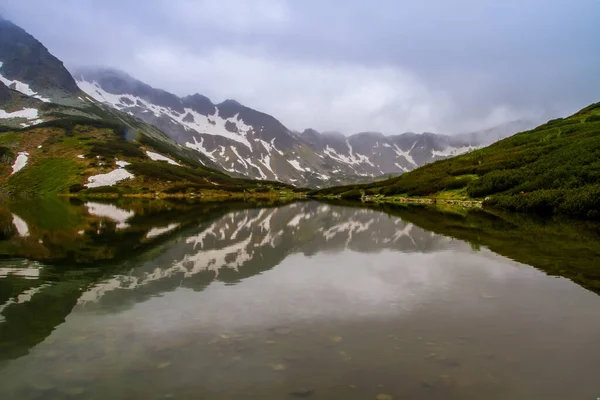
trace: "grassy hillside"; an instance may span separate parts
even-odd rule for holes
[[[68,193],[82,195],[117,195],[121,194],[140,195],[178,195],[231,196],[235,194],[265,196],[291,195],[293,187],[279,182],[259,181],[232,178],[222,172],[206,166],[186,148],[133,128],[118,121],[89,119],[81,117],[67,117],[53,120],[24,129],[6,130],[0,133],[0,193],[12,195],[52,195]],[[134,176],[111,186],[86,187],[90,177],[113,172],[121,168]],[[27,165],[17,173],[12,172],[18,153],[28,152]],[[151,160],[147,152],[157,153],[173,162]],[[129,164],[125,166],[117,164],[118,161]]]
[[[600,102],[587,107],[570,117],[555,119],[530,131],[520,133],[489,146],[466,154],[430,164],[398,177],[369,184],[338,187],[312,192],[315,196],[336,196],[344,198],[360,198],[363,194],[378,197],[382,199],[397,197],[424,197],[486,200],[483,206],[540,214],[561,214],[586,218],[600,219]]]

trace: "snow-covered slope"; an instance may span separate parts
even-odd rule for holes
[[[348,137],[338,134],[320,133],[310,129],[302,133],[292,132],[272,116],[246,107],[231,99],[215,105],[206,97],[198,94],[181,97],[145,84],[120,71],[100,68],[88,68],[75,71],[74,76],[80,89],[96,100],[133,115],[161,129],[182,144],[200,153],[229,173],[260,179],[277,180],[298,185],[320,187],[371,179],[389,174],[396,174],[408,171],[430,162],[469,151],[480,145],[479,136],[474,134],[460,138],[429,133],[419,134],[409,133],[387,136],[377,133],[360,133]]]

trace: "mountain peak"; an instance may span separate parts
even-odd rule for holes
[[[21,28],[8,20],[0,18],[0,59],[2,63],[0,74],[5,81],[12,82],[8,86],[14,83],[18,90],[27,95],[36,95],[40,98],[50,99],[57,101],[66,96],[81,93],[74,79],[66,69],[61,61],[52,55],[45,46]]]
[[[215,106],[209,98],[201,94],[195,93],[195,94],[185,97],[182,100],[185,106],[190,108],[195,111],[203,115],[211,115],[215,113]]]
[[[384,138],[385,136],[384,134],[380,132],[371,131],[368,131],[364,132],[360,132],[353,135],[351,136],[356,137],[363,137],[380,138]]]
[[[233,106],[240,107],[243,105],[237,101],[233,99],[226,99],[226,100],[218,104],[217,106]]]

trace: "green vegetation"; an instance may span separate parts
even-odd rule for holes
[[[19,199],[15,201],[9,201],[6,205],[13,212],[28,221],[35,221],[37,230],[55,230],[76,229],[82,222],[82,216],[79,210],[57,196],[48,196],[41,199],[35,198]]]
[[[386,197],[391,196],[472,199],[486,199],[483,206],[522,212],[548,215],[557,214],[587,218],[600,219],[600,103],[596,103],[567,118],[555,119],[530,131],[520,133],[489,146],[463,155],[435,162],[398,177],[368,184],[335,187],[311,192],[313,196],[324,197],[358,198],[357,192],[366,195]]]
[[[139,146],[133,143],[120,139],[112,139],[107,141],[98,141],[90,143],[91,147],[90,151],[85,156],[89,158],[93,158],[100,156],[114,158],[123,157],[142,158],[146,158],[146,156]]]
[[[41,128],[59,128],[63,130],[67,136],[70,136],[75,128],[83,126],[91,128],[104,129],[111,129],[118,137],[124,137],[125,133],[128,128],[123,124],[113,120],[103,119],[95,119],[83,117],[79,117],[66,115],[65,118],[56,119],[48,121],[35,125],[21,129],[21,131],[29,131]]]
[[[8,181],[8,188],[13,192],[22,194],[53,195],[60,193],[67,192],[69,187],[77,182],[79,167],[75,161],[63,158],[50,158],[41,160],[40,162],[25,168],[17,174],[13,175]]]

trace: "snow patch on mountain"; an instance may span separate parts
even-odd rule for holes
[[[33,108],[24,108],[17,111],[12,112],[8,112],[4,110],[0,109],[0,119],[21,118],[30,120],[38,118],[38,110]]]
[[[409,151],[404,151],[400,149],[395,143],[392,149],[396,153],[398,157],[402,157],[406,159],[409,163],[416,167],[417,167],[417,163],[414,160],[410,153],[414,148],[417,142],[416,140]],[[402,169],[406,171],[406,169],[401,167]],[[396,165],[398,165],[397,162]]]
[[[116,160],[115,164],[122,168],[127,166],[131,164],[130,163],[125,161],[120,160]]]
[[[45,122],[45,121],[41,119],[37,119],[27,123],[22,123],[20,124],[23,128],[32,126]]]
[[[238,142],[243,144],[252,150],[251,145],[246,136],[253,131],[252,127],[246,124],[239,117],[239,113],[232,117],[225,119],[219,116],[218,108],[213,115],[204,116],[191,109],[185,107],[183,114],[171,117],[185,127],[200,133],[221,136]],[[235,126],[237,133],[227,129],[226,124],[231,123]],[[190,115],[193,119],[192,122],[187,122]]]
[[[88,178],[88,183],[83,186],[88,188],[92,188],[104,186],[112,186],[116,184],[121,181],[134,178],[134,175],[122,168],[118,168],[108,173],[95,175]]]
[[[297,160],[289,160],[288,158],[287,162],[292,165],[295,169],[301,172],[304,172],[305,170],[305,169],[301,167],[299,161]]]
[[[347,140],[345,143],[349,150],[349,155],[340,154],[334,149],[327,145],[323,152],[328,156],[333,159],[339,162],[346,164],[350,166],[356,166],[364,163],[374,167],[374,165],[367,156],[353,152],[353,148]]]
[[[180,113],[169,108],[156,105],[149,102],[137,96],[129,94],[116,94],[110,93],[101,88],[97,82],[90,82],[81,80],[77,82],[80,89],[98,101],[102,102],[120,110],[134,106],[143,108],[153,113],[155,117],[166,116],[187,129],[192,130],[198,133],[221,136],[239,142],[252,149],[251,145],[246,136],[254,129],[245,123],[237,114],[229,118],[222,118],[219,114],[218,107],[213,115],[203,115],[189,108],[184,108],[184,112]],[[227,127],[228,123],[233,124],[237,132],[230,131]]]
[[[432,150],[432,156],[439,157],[450,157],[455,156],[469,152],[474,150],[478,148],[474,146],[463,146],[465,147],[452,148],[454,147],[449,147],[441,151]]]
[[[212,154],[218,149],[216,149],[211,152],[207,150],[204,146],[204,139],[205,138],[201,137],[199,143],[195,136],[191,138],[194,140],[194,143],[186,142],[185,145],[187,147],[195,150],[203,154],[208,157],[212,162],[216,161],[216,157]],[[222,153],[224,150],[224,148],[221,148]]]
[[[32,90],[28,84],[17,80],[10,80],[4,77],[0,71],[0,82],[4,83],[9,89],[13,84],[14,89],[24,94],[38,99],[44,102],[50,102],[50,99],[45,98],[40,95],[36,92]],[[4,62],[0,62],[0,70],[2,67]]]
[[[169,164],[177,166],[181,166],[182,165],[178,163],[169,158],[158,153],[153,152],[149,151],[146,151],[146,153],[151,160],[156,161],[165,161]]]

